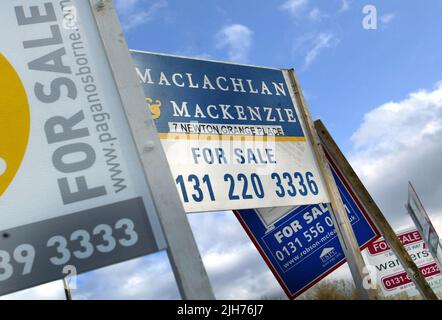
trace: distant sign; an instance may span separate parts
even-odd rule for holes
[[[433,256],[439,264],[439,267],[442,267],[442,249],[440,244],[439,237],[424,207],[411,183],[409,183],[408,194],[408,202],[406,206],[407,210],[424,240],[427,244]]]
[[[74,270],[79,273],[157,251],[165,246],[164,239],[140,161],[100,37],[89,1],[14,0],[0,2],[0,19],[4,27],[0,32],[0,98],[2,102],[0,112],[0,295],[65,277],[63,270]]]
[[[321,280],[345,262],[345,256],[334,228],[328,205],[323,204],[284,209],[279,208],[260,210],[242,210],[235,212],[239,220],[262,256],[289,297],[293,299]],[[365,248],[369,243],[380,236],[379,232],[372,222],[363,206],[339,170],[329,157],[331,169],[357,240],[361,249]]]
[[[417,295],[418,293],[412,281],[389,246],[382,237],[368,246],[364,253],[370,265],[373,267],[376,274],[377,283],[381,288],[384,295],[389,296],[401,293],[406,292],[410,295]],[[398,238],[409,254],[434,291],[442,289],[442,275],[435,261],[432,257],[425,243],[418,230],[414,229],[409,229],[398,233]]]
[[[139,78],[143,85],[146,98],[146,111],[151,111],[186,211],[191,212],[313,204],[328,202],[325,187],[295,101],[287,72],[281,70],[185,58],[133,51],[133,56]]]

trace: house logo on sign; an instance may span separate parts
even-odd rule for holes
[[[329,248],[324,248],[320,255],[320,258],[324,264],[332,260],[337,254],[337,252],[334,247],[327,247]]]

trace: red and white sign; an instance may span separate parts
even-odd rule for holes
[[[412,281],[408,276],[397,258],[383,238],[380,239],[370,244],[364,252],[367,262],[375,273],[377,284],[381,286],[382,291],[385,296],[389,296],[406,291],[409,296],[418,294]],[[433,290],[442,290],[442,275],[436,263],[432,257],[425,242],[417,229],[409,229],[399,233],[398,238],[404,246],[411,257],[423,274]]]
[[[420,234],[417,230],[411,230],[413,231],[406,232],[398,235],[398,239],[399,239],[402,245],[410,245],[414,243],[420,242],[424,241],[423,240]],[[386,241],[382,238],[381,239],[372,243],[367,249],[371,255],[376,255],[387,251],[391,251],[390,247],[389,246]]]

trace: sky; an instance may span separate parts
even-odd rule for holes
[[[403,207],[407,197],[407,182],[411,179],[438,231],[442,235],[442,34],[442,1],[391,0],[387,1],[366,0],[244,0],[240,1],[190,0],[114,0],[129,46],[133,49],[208,59],[282,68],[294,68],[297,74],[313,117],[324,122],[377,203],[396,230],[413,226]],[[193,214],[188,217],[217,299],[249,299],[267,297],[284,297],[284,293],[231,212]],[[74,299],[178,299],[179,295],[166,253],[162,252],[122,263],[79,276],[73,294]],[[61,281],[52,283],[3,297],[7,299],[64,299]],[[376,30],[363,27],[365,5],[374,5],[377,12]],[[348,269],[345,265],[329,277],[335,279],[350,278]]]

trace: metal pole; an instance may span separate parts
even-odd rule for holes
[[[145,106],[145,99],[141,85],[137,78],[134,65],[127,46],[126,41],[113,5],[111,1],[89,0],[109,63],[126,113],[145,173],[166,239],[168,254],[178,287],[182,298],[194,300],[215,298],[188,220],[180,199],[164,152],[152,118]]]
[[[368,300],[376,298],[376,292],[372,289],[368,288],[364,288],[364,278],[370,277],[368,272],[350,222],[331,171],[320,141],[315,129],[303,95],[294,71],[292,69],[287,71],[292,84],[292,89],[296,98],[297,103],[306,127],[306,132],[314,150],[320,171],[325,183],[330,200],[332,209],[330,213],[333,220],[336,231],[347,260],[352,276],[361,299]]]
[[[69,281],[67,277],[64,277],[63,280],[64,290],[66,298],[66,300],[72,300],[72,296],[71,291],[69,284]]]
[[[318,119],[315,123],[315,127],[324,147],[334,160],[336,164],[343,173],[367,211],[370,216],[377,226],[382,234],[384,238],[397,257],[423,298],[430,300],[437,300],[437,296],[427,282],[410,256],[397,237],[394,231],[377,205],[355,172],[322,122]]]

